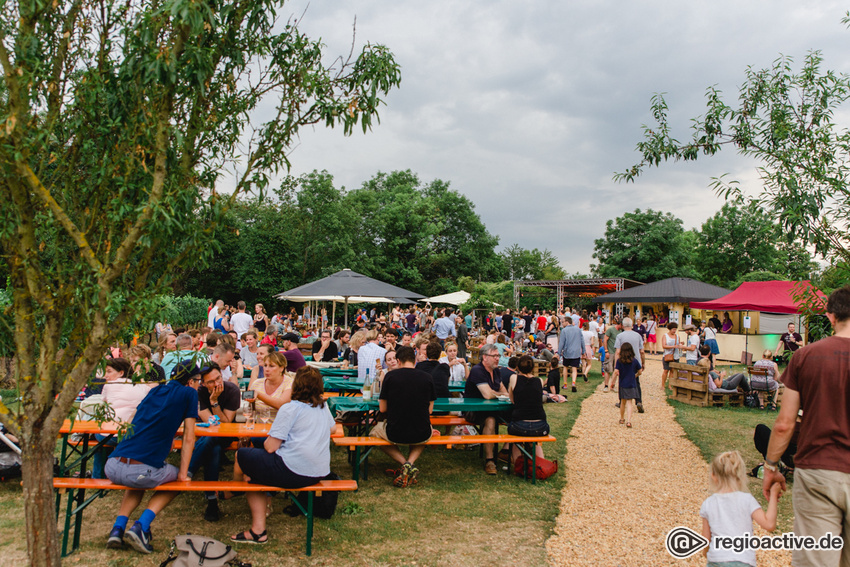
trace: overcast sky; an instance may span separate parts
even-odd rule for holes
[[[850,32],[840,22],[848,6],[841,2],[800,0],[684,2],[680,0],[534,2],[388,1],[296,2],[287,5],[287,12],[303,17],[299,28],[326,43],[329,57],[349,53],[355,16],[358,47],[368,41],[390,47],[402,69],[402,86],[390,94],[380,116],[382,122],[369,133],[343,137],[341,130],[305,130],[290,157],[295,175],[324,168],[334,176],[336,185],[354,189],[379,171],[412,169],[424,183],[438,177],[471,199],[488,229],[500,238],[500,248],[511,245],[552,250],[569,273],[589,270],[595,239],[603,236],[606,221],[636,208],[669,211],[684,220],[685,228],[698,227],[723,205],[709,187],[710,178],[727,172],[753,190],[759,188],[753,161],[728,153],[687,164],[668,165],[648,172],[634,184],[615,184],[611,176],[639,160],[634,148],[641,137],[641,125],[650,123],[650,96],[665,91],[679,139],[687,139],[690,118],[702,112],[706,87],[715,84],[732,96],[744,78],[746,67],[765,68],[782,53],[801,61],[809,49],[823,50],[827,68],[850,72]]]

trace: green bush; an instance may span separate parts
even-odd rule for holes
[[[153,320],[144,328],[152,328],[159,321],[167,322],[174,326],[190,326],[202,321],[206,321],[209,302],[207,299],[195,297],[190,295],[182,296],[163,295],[158,300],[158,308],[155,312]]]

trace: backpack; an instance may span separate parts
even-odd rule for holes
[[[313,501],[313,511],[314,517],[325,519],[330,519],[334,514],[338,503],[339,491],[324,491],[321,496],[314,496]],[[302,511],[296,505],[292,504],[284,511],[292,517],[302,515]],[[308,503],[308,493],[297,493],[296,498],[301,506],[306,510]],[[336,473],[331,472],[321,480],[340,480],[341,478]]]
[[[746,394],[744,398],[744,403],[745,407],[761,409],[761,403],[757,393],[753,392],[749,392],[751,393]]]
[[[175,537],[172,541],[168,557],[159,566],[161,567],[222,567],[229,565],[235,567],[251,567],[251,564],[236,560],[236,553],[231,546],[214,539],[199,535],[186,534]]]

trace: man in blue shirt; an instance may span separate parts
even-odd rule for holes
[[[130,487],[124,494],[117,518],[107,541],[107,548],[122,548],[125,532],[129,516],[141,503],[145,490],[176,480],[185,481],[189,480],[188,470],[195,442],[194,428],[198,415],[198,388],[201,377],[199,369],[193,362],[185,361],[177,364],[172,372],[170,381],[151,390],[139,405],[133,419],[131,432],[117,446],[105,466],[106,476],[114,483]],[[145,554],[152,553],[150,525],[155,516],[177,496],[178,492],[155,492],[141,516],[126,533],[128,542],[135,550]],[[181,423],[184,427],[180,469],[164,462],[171,450],[173,439]]]
[[[205,352],[194,350],[193,345],[193,340],[190,334],[183,333],[178,336],[176,340],[177,350],[169,353],[163,357],[161,365],[166,376],[170,376],[172,371],[179,362],[189,360],[194,362],[196,366],[201,367],[208,357]]]
[[[437,337],[440,342],[441,346],[445,347],[445,340],[450,336],[456,336],[455,322],[450,317],[454,311],[450,308],[445,310],[444,316],[438,319],[435,324],[434,330]]]
[[[577,391],[576,385],[577,371],[581,364],[581,356],[584,351],[585,344],[581,330],[574,325],[571,317],[567,316],[564,320],[565,325],[560,334],[558,351],[562,358],[564,369],[564,388],[566,389],[567,370],[570,369],[572,382],[572,393]]]

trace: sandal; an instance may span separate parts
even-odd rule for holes
[[[620,419],[619,422],[620,425],[625,424],[625,420],[624,419]]]
[[[262,545],[268,543],[267,530],[265,530],[260,534],[255,534],[251,528],[245,532],[241,532],[231,537],[230,540],[236,543],[246,543]],[[250,533],[250,537],[245,536],[246,533]],[[265,541],[260,539],[266,537]]]
[[[628,428],[632,428],[632,425],[629,421],[627,424],[626,422],[626,427]]]

